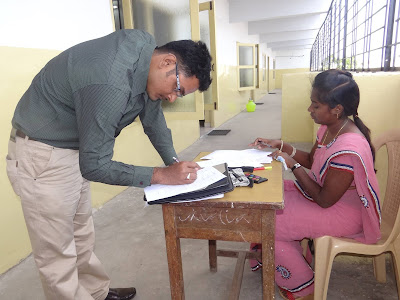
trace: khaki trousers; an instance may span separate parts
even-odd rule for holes
[[[94,299],[102,300],[106,298],[109,288],[110,281],[101,263],[93,252],[95,237],[93,223],[89,182],[81,176],[79,165],[79,154],[77,150],[61,149],[40,142],[18,137],[11,137],[9,144],[9,150],[7,158],[7,173],[14,190],[21,198],[22,207],[31,243],[34,259],[38,269],[46,298],[53,300],[77,300]]]

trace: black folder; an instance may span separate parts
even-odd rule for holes
[[[232,191],[234,188],[231,178],[228,172],[228,168],[226,163],[218,165],[212,167],[215,168],[226,176],[226,177],[202,189],[176,195],[170,197],[164,198],[159,199],[148,202],[149,205],[156,204],[160,204],[177,202],[194,200],[212,196],[215,195]],[[147,201],[146,196],[144,196],[144,200]]]

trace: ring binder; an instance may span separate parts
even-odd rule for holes
[[[228,172],[228,167],[226,163],[217,165],[213,167],[222,173],[227,176],[226,177],[202,189],[197,190],[168,197],[154,200],[148,202],[144,194],[144,199],[149,205],[156,204],[172,203],[177,202],[194,200],[209,197],[215,195],[232,191],[234,187],[232,180]]]

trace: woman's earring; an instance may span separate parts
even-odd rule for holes
[[[337,120],[339,117],[339,113],[335,114],[337,115]]]

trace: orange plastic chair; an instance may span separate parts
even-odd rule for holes
[[[337,238],[329,236],[324,236],[314,240],[315,246],[315,286],[314,299],[322,300],[326,300],[331,270],[333,261],[336,255],[340,253],[348,253],[364,255],[374,255],[373,262],[375,278],[380,282],[386,282],[385,252],[391,252],[396,278],[398,294],[400,298],[400,212],[399,208],[400,202],[400,129],[392,129],[376,139],[373,143],[376,150],[386,145],[388,157],[388,171],[387,184],[385,196],[382,206],[381,240],[375,244],[367,245],[348,238]]]

